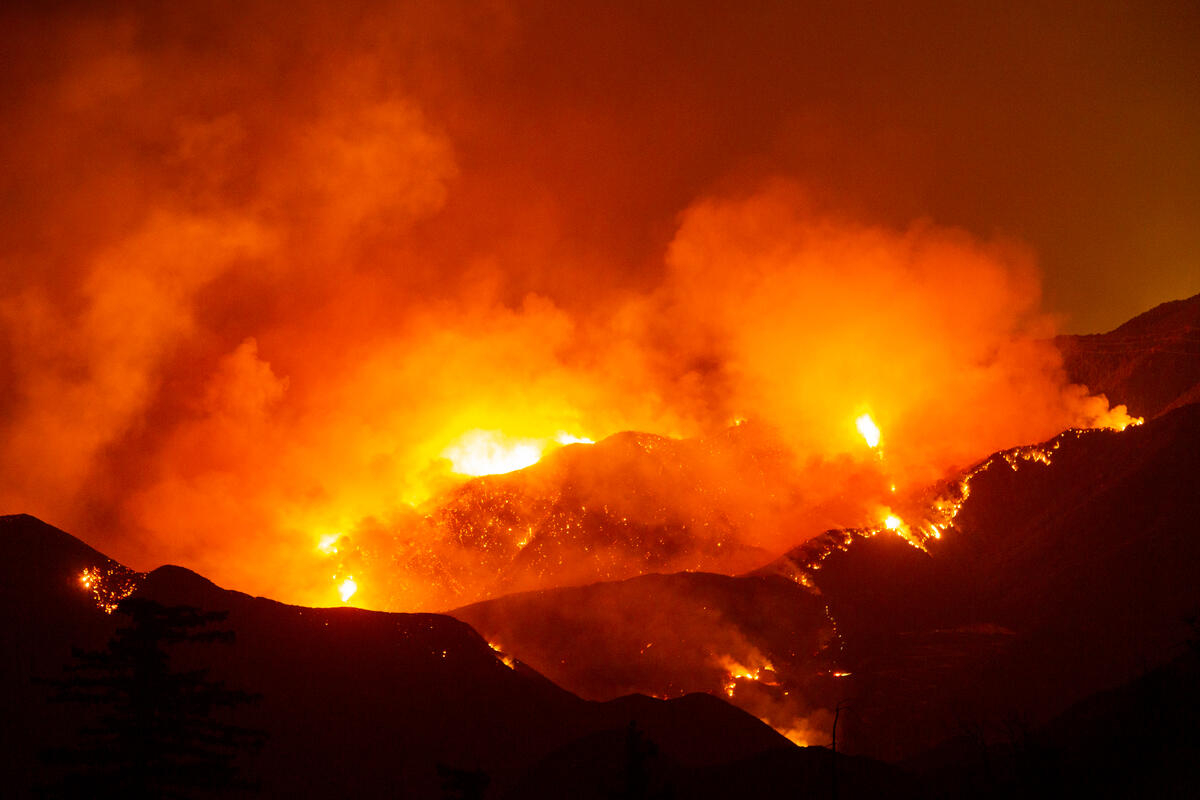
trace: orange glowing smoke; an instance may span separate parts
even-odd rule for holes
[[[73,531],[127,564],[182,563],[229,587],[303,603],[373,599],[379,571],[406,585],[405,609],[440,602],[407,565],[464,561],[426,523],[469,476],[503,474],[546,458],[556,445],[633,430],[674,437],[721,436],[728,420],[748,418],[777,437],[774,481],[749,482],[742,464],[708,462],[695,484],[627,514],[629,525],[662,526],[664,514],[699,519],[700,497],[736,511],[720,544],[767,558],[830,522],[869,526],[891,482],[903,493],[1003,447],[1044,439],[1069,425],[1124,424],[1102,399],[1064,381],[1032,254],[1016,242],[985,240],[925,221],[885,226],[816,206],[800,186],[785,179],[715,185],[729,163],[681,179],[656,161],[680,145],[667,124],[646,127],[667,138],[650,148],[620,121],[575,106],[574,88],[553,102],[528,89],[471,83],[501,79],[520,26],[490,3],[460,15],[380,13],[368,32],[303,4],[278,39],[188,6],[11,29],[33,69],[4,106],[12,200],[0,265],[0,509],[34,513]],[[742,524],[785,497],[796,525]],[[887,423],[888,476],[881,475],[878,428],[863,407]],[[596,135],[608,161],[579,158],[578,143]],[[486,557],[472,553],[458,574],[492,569]],[[527,531],[502,529],[500,544],[528,544]],[[27,49],[43,36],[54,59]],[[641,562],[619,562],[613,575],[643,568]],[[652,176],[661,196],[641,202]]]

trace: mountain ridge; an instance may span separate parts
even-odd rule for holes
[[[659,770],[671,780],[697,787],[699,797],[712,797],[693,776],[701,769],[733,778],[742,762],[769,752],[780,752],[777,777],[782,787],[787,770],[816,775],[816,754],[798,749],[761,722],[714,697],[690,695],[668,701],[632,695],[600,703],[582,700],[517,661],[509,667],[483,637],[462,621],[440,614],[401,614],[348,608],[310,609],[224,590],[189,569],[167,565],[140,578],[135,596],[159,602],[229,612],[222,626],[236,632],[233,643],[202,655],[191,650],[184,665],[210,669],[215,679],[263,695],[259,704],[239,712],[238,723],[268,732],[266,749],[246,763],[267,794],[296,796],[338,791],[369,797],[393,796],[399,789],[414,797],[441,797],[439,764],[488,773],[494,797],[505,797],[528,776],[546,775],[542,763],[564,745],[608,732],[619,737],[632,723],[661,753]],[[74,709],[47,706],[46,688],[30,680],[55,676],[75,645],[98,649],[122,621],[119,614],[105,614],[78,579],[79,559],[107,558],[78,540],[29,516],[0,517],[0,542],[32,542],[42,555],[36,575],[12,558],[3,561],[3,579],[24,571],[30,577],[20,606],[9,596],[1,611],[0,629],[6,636],[7,669],[0,684],[8,711],[0,781],[21,797],[48,777],[36,754],[47,747],[70,743],[81,720]],[[858,768],[874,791],[900,774],[893,769],[861,761]],[[621,780],[624,761],[605,750],[597,754],[596,768]],[[30,623],[18,632],[38,631],[31,640],[13,633],[17,617]],[[584,787],[556,784],[569,794]],[[45,600],[60,594],[66,605]]]

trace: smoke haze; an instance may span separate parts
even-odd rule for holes
[[[976,222],[979,210],[939,214],[908,181],[919,167],[939,176],[948,167],[895,125],[871,126],[871,108],[891,123],[923,107],[921,83],[907,104],[877,101],[881,66],[820,65],[827,50],[809,49],[798,64],[778,62],[791,43],[770,35],[784,9],[763,16],[589,10],[567,19],[553,5],[416,3],[399,6],[248,3],[11,9],[5,13],[3,222],[0,235],[0,505],[46,518],[138,568],[180,562],[227,586],[299,602],[336,603],[319,540],[385,528],[392,537],[424,536],[420,518],[463,481],[443,454],[471,430],[548,443],[561,433],[597,440],[628,429],[673,437],[713,436],[745,418],[768,429],[787,456],[774,477],[795,504],[787,525],[738,526],[739,544],[763,554],[782,551],[827,522],[863,524],[879,503],[873,494],[831,506],[856,481],[915,489],[998,448],[1043,439],[1070,425],[1103,424],[1122,416],[1063,379],[1034,246]],[[883,430],[882,457],[864,445],[853,420],[868,412]],[[751,515],[774,500],[747,489],[721,511]],[[813,30],[850,37],[878,35],[822,15]],[[703,468],[708,485],[739,484],[734,465]],[[824,171],[843,146],[862,153],[837,175]],[[410,608],[444,602],[412,592]],[[868,141],[832,144],[853,129]],[[704,52],[724,28],[728,43]]]

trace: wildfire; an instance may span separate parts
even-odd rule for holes
[[[506,666],[510,669],[515,669],[516,665],[515,660],[504,652],[501,646],[492,642],[488,642],[489,647],[497,654],[497,658]]]
[[[873,449],[878,447],[881,440],[881,434],[880,430],[872,418],[869,413],[859,416],[855,421],[857,429],[862,436],[869,447]]]
[[[898,517],[893,514],[888,514],[884,521],[884,527],[888,530],[896,531],[902,527],[903,521]]]
[[[763,681],[765,671],[774,674],[774,668],[770,662],[764,661],[762,666],[753,669],[745,666],[731,657],[726,656],[719,660],[720,665],[726,670],[727,676],[723,686],[726,696],[733,698],[739,680],[761,681],[771,686],[778,685],[775,681]]]
[[[522,469],[537,463],[552,445],[593,444],[593,440],[562,432],[545,439],[512,437],[500,431],[475,429],[466,433],[442,451],[442,457],[450,461],[452,469],[457,474],[471,476],[502,474]]]
[[[358,587],[353,577],[347,576],[338,587],[339,595],[343,603],[348,603],[349,601],[357,591]]]
[[[564,432],[559,432],[554,438],[557,443],[561,445],[580,444],[594,444],[594,440],[588,438],[575,436]]]
[[[144,576],[113,562],[106,567],[94,566],[86,568],[79,574],[79,584],[85,591],[89,591],[98,608],[109,614],[113,613],[121,600],[131,595],[136,590],[139,580]]]

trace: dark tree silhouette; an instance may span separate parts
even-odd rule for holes
[[[442,786],[443,796],[448,800],[482,800],[490,781],[489,775],[481,769],[468,770],[453,767],[438,763],[437,769]]]
[[[66,677],[52,682],[52,702],[72,703],[91,708],[74,747],[46,753],[46,760],[65,768],[60,792],[66,796],[120,796],[126,798],[188,798],[253,788],[238,779],[236,761],[240,752],[261,747],[265,734],[218,720],[217,713],[257,700],[255,696],[209,679],[207,669],[174,670],[170,650],[178,645],[233,641],[233,632],[207,629],[210,624],[225,619],[224,612],[205,612],[189,607],[168,607],[146,599],[130,598],[121,601],[117,611],[130,617],[130,625],[120,628],[102,651],[75,650],[73,662],[65,668]]]
[[[842,711],[850,708],[849,704],[844,700],[839,700],[835,708],[835,712],[832,724],[831,751],[831,796],[833,800],[837,800],[839,787],[838,788],[837,731],[838,724]]]
[[[620,796],[626,800],[671,800],[674,796],[673,788],[669,785],[653,779],[653,765],[659,754],[659,748],[638,726],[635,720],[631,720],[626,728],[625,747],[625,780],[624,793]],[[658,783],[662,787],[657,790],[652,789],[652,785]]]

